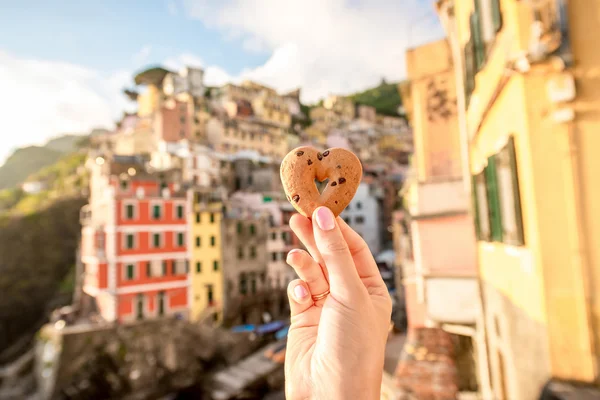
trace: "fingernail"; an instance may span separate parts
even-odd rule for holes
[[[301,300],[305,298],[306,297],[308,293],[304,286],[300,284],[301,285],[297,285],[294,289],[294,296],[295,296],[297,300]]]
[[[334,217],[332,212],[326,207],[319,207],[316,212],[316,218],[317,224],[321,230],[325,231],[329,231],[335,228],[335,224]]]

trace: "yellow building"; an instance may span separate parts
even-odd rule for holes
[[[190,191],[188,201],[192,202],[191,214],[188,218],[189,232],[189,239],[188,248],[190,265],[189,274],[190,290],[189,294],[190,316],[193,321],[213,315],[216,321],[221,318],[224,298],[224,286],[222,249],[224,244],[222,232],[223,206],[221,199],[213,197],[212,193],[199,191]]]
[[[497,399],[538,399],[544,383],[553,378],[598,385],[600,353],[600,214],[600,159],[597,154],[600,147],[600,82],[596,77],[600,59],[594,39],[600,30],[598,6],[588,0],[546,0],[538,1],[486,0],[438,0],[438,10],[452,45],[459,86],[457,91],[464,154],[469,160],[474,190],[479,269],[483,293],[493,390]]]

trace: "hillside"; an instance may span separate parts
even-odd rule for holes
[[[357,104],[368,105],[376,108],[377,113],[385,115],[398,116],[398,107],[402,104],[402,100],[398,91],[398,82],[388,83],[383,80],[379,86],[348,96],[351,99]]]
[[[44,147],[34,146],[30,146],[23,148],[17,149],[7,160],[4,165],[0,167],[0,189],[10,188],[19,185],[25,181],[28,176],[46,166],[55,163],[64,153]]]
[[[27,214],[46,206],[56,199],[61,197],[70,196],[83,196],[86,194],[89,182],[87,172],[83,166],[85,162],[86,154],[83,152],[73,152],[65,155],[61,154],[59,159],[53,164],[43,167],[33,174],[28,177],[28,180],[44,182],[45,188],[41,192],[34,194],[29,194],[25,193],[18,187],[0,190],[0,216],[3,214]]]
[[[53,164],[66,154],[73,152],[77,147],[77,143],[82,140],[85,136],[69,135],[64,135],[50,140],[45,146],[30,146],[17,149],[7,160],[4,165],[0,166],[0,189],[13,188],[23,183],[31,175],[43,168]]]

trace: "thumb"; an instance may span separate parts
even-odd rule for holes
[[[323,259],[329,274],[330,288],[331,293],[338,300],[350,300],[356,296],[362,285],[347,243],[341,231],[331,210],[326,207],[318,207],[313,214],[313,229],[316,245]]]

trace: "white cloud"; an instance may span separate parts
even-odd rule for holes
[[[253,78],[282,90],[287,90],[298,86],[302,87],[303,101],[313,102],[330,93],[343,94],[366,88],[379,82],[382,77],[391,80],[403,79],[405,75],[405,49],[442,37],[442,30],[435,16],[432,1],[414,0],[394,1],[380,0],[188,0],[184,4],[189,15],[200,20],[208,27],[218,29],[231,40],[240,40],[247,51],[272,51],[271,57],[266,64],[253,70],[244,71],[240,76]],[[427,9],[429,14],[424,18]]]
[[[110,127],[114,121],[128,104],[120,90],[131,81],[131,74],[123,71],[108,75],[104,75],[95,70],[68,63],[21,58],[0,50],[0,107],[2,111],[2,145],[0,149],[0,165],[15,147],[33,144],[43,144],[48,138],[61,133],[84,133],[95,127],[105,126]]]

